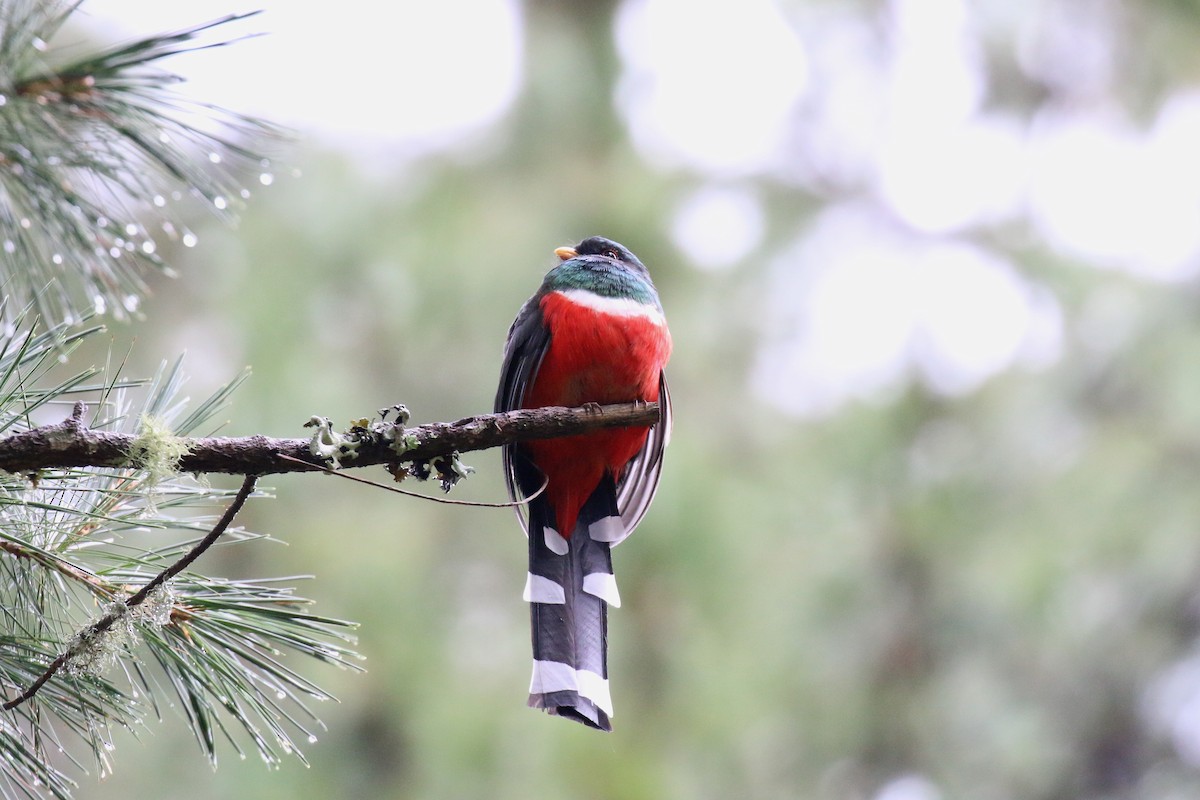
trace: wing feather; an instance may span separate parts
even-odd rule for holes
[[[526,393],[538,370],[550,343],[550,333],[543,323],[540,306],[540,292],[524,304],[510,328],[506,342],[500,381],[494,405],[495,413],[521,408]],[[526,497],[534,493],[541,487],[543,480],[542,472],[513,445],[505,445],[502,449],[503,466],[509,495],[514,500]],[[528,529],[528,512],[524,505],[515,506],[517,516],[523,528]]]
[[[662,467],[664,451],[669,442],[672,423],[671,400],[664,372],[660,377],[659,403],[660,407],[660,421],[650,429],[646,442],[641,449],[628,464],[617,485],[617,502],[627,536],[631,533],[644,516],[656,493]]]

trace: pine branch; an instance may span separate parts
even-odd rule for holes
[[[184,222],[199,205],[227,218],[251,195],[245,181],[254,176],[265,185],[273,180],[270,163],[259,150],[283,137],[283,131],[259,120],[186,100],[171,90],[182,79],[162,68],[159,62],[176,54],[229,44],[226,39],[207,44],[200,38],[253,15],[234,15],[173,33],[152,36],[58,64],[57,52],[47,44],[79,4],[72,0],[10,0],[0,4],[0,275],[18,308],[32,302],[41,317],[55,322],[76,320],[84,308],[122,318],[134,314],[147,290],[146,275],[170,269],[158,252],[169,241],[192,247],[197,239]]]
[[[46,756],[52,747],[81,770],[77,747],[81,743],[106,775],[113,728],[132,728],[168,706],[183,709],[203,752],[215,762],[220,734],[242,755],[241,729],[265,763],[276,764],[286,755],[304,760],[299,748],[320,722],[305,703],[329,699],[329,693],[300,674],[287,656],[293,654],[350,670],[362,669],[353,647],[353,623],[314,614],[309,600],[295,594],[289,579],[230,579],[200,575],[187,557],[214,524],[204,509],[234,493],[203,485],[173,471],[185,437],[212,431],[214,419],[246,372],[191,408],[179,395],[185,379],[180,361],[165,363],[149,381],[122,378],[120,364],[63,373],[59,359],[102,328],[75,331],[60,325],[41,332],[26,314],[20,328],[0,338],[0,434],[31,433],[34,414],[44,415],[51,406],[86,397],[92,412],[77,404],[69,425],[90,433],[123,433],[138,466],[45,470],[31,483],[16,473],[0,472],[0,607],[5,624],[0,631],[0,681],[6,700],[28,690],[64,652],[74,653],[59,668],[68,674],[42,683],[35,700],[12,708],[0,720],[0,797],[70,797],[73,785],[60,760]],[[82,618],[89,608],[102,608],[100,619],[132,604],[105,632]],[[166,568],[170,582],[149,589],[147,602],[134,604],[139,589]],[[220,543],[246,542],[263,537],[237,529],[225,531]],[[157,533],[153,547],[124,541],[131,531]],[[118,663],[129,685],[102,674]]]
[[[215,543],[224,533],[253,491],[258,477],[250,475],[246,477],[241,488],[219,521],[207,535],[182,557],[154,577],[126,601],[107,613],[76,637],[75,642],[85,645],[104,633],[132,610],[143,604],[156,590],[184,570]],[[35,696],[41,688],[63,668],[77,651],[72,647],[63,651],[30,686],[19,695],[3,704],[3,710],[11,710]]]
[[[409,428],[381,422],[355,427],[339,437],[344,439],[343,450],[337,456],[342,466],[355,467],[427,462],[459,453],[492,448],[520,441],[578,435],[613,427],[646,426],[659,422],[658,404],[630,403],[576,408],[551,407],[474,416],[449,423],[430,423]],[[146,455],[140,452],[137,435],[91,429],[85,425],[83,404],[79,403],[68,420],[0,438],[0,470],[15,473],[84,467],[143,467]],[[302,471],[307,467],[281,457],[325,467],[326,461],[313,453],[312,439],[283,439],[258,435],[246,437],[198,437],[179,440],[188,450],[179,460],[178,469],[186,473],[269,474]],[[405,444],[398,452],[393,442],[402,436]]]

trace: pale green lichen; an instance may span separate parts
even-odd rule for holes
[[[392,429],[391,435],[386,438],[390,443],[390,449],[398,455],[402,455],[407,452],[415,448],[419,445],[419,440],[415,435],[404,433],[402,429],[397,426]]]
[[[176,603],[177,597],[170,583],[164,582],[151,591],[139,605],[131,609],[134,620],[138,622],[156,627],[163,627],[171,622],[171,616]]]
[[[98,675],[114,663],[122,653],[137,645],[140,640],[137,624],[163,627],[170,624],[177,597],[169,583],[163,583],[150,592],[141,603],[135,606],[128,605],[127,600],[114,600],[106,606],[100,620],[112,617],[112,622],[104,630],[98,630],[95,622],[76,633],[68,644],[63,669],[73,676]]]
[[[68,674],[75,676],[98,675],[115,662],[119,654],[138,641],[129,608],[124,601],[116,600],[106,607],[104,617],[113,616],[114,620],[108,628],[98,631],[93,624],[75,634],[68,646],[63,668]]]
[[[454,451],[448,456],[439,456],[431,459],[429,463],[436,471],[442,487],[443,491],[448,492],[460,480],[475,472],[474,468],[463,463],[458,452]]]
[[[348,436],[333,430],[331,420],[313,415],[305,426],[316,428],[308,445],[312,455],[326,461],[335,469],[341,468],[341,459],[352,459],[357,457],[357,451],[361,443],[357,437]]]
[[[146,473],[146,487],[153,487],[161,482],[178,474],[178,465],[183,456],[187,454],[190,448],[184,439],[174,435],[166,421],[156,416],[144,414],[141,418],[138,435],[130,446],[129,454],[132,461]]]
[[[459,479],[464,479],[470,474],[475,472],[474,468],[462,462],[458,452],[454,450],[449,459],[450,468]]]
[[[395,404],[391,409],[395,414],[395,423],[401,427],[406,426],[411,416],[409,409],[403,404]]]
[[[379,434],[393,452],[398,455],[402,455],[418,446],[419,441],[416,435],[405,433],[405,427],[411,417],[410,410],[403,404],[397,404],[381,412],[382,419],[372,430]],[[386,414],[390,412],[394,412],[395,416],[391,423],[386,422]]]

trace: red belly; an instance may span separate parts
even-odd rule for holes
[[[530,408],[554,405],[577,406],[591,402],[602,404],[635,401],[656,402],[659,398],[659,378],[672,346],[665,326],[647,316],[606,314],[576,303],[557,293],[551,293],[542,300],[543,317],[552,339],[523,405]],[[572,533],[580,508],[598,485],[606,470],[618,478],[626,465],[643,446],[649,429],[643,427],[608,430],[587,435],[526,443],[526,447],[549,481],[546,494],[555,512],[559,533],[566,538]]]

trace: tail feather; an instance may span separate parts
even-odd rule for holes
[[[551,527],[549,508],[531,508],[529,532],[529,574],[524,597],[531,605],[533,664],[529,705],[604,731],[611,730],[612,703],[607,680],[607,606],[620,604],[612,568],[610,545],[603,535],[611,529],[611,517],[619,523],[612,483],[605,479],[583,508],[573,534],[565,540]]]

